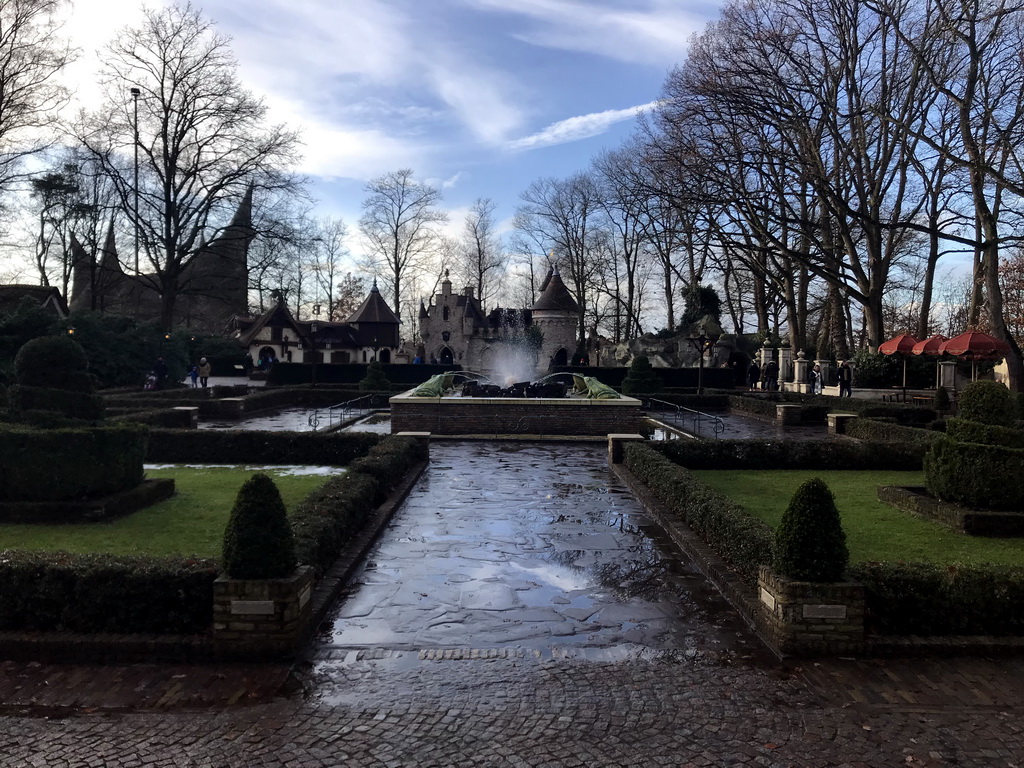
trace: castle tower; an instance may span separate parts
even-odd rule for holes
[[[546,277],[541,287],[541,293],[532,309],[532,323],[544,335],[538,361],[539,373],[546,373],[550,366],[568,365],[576,348],[580,308],[561,278],[556,266]]]

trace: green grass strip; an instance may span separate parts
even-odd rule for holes
[[[224,529],[239,488],[255,471],[242,468],[195,468],[174,467],[146,471],[147,478],[173,477],[176,485],[176,496],[135,513],[112,522],[63,525],[28,525],[0,524],[0,550],[65,551],[75,553],[141,554],[154,556],[175,555],[219,558]],[[290,475],[274,468],[261,469],[274,479],[287,508],[291,510],[312,491],[324,484],[329,477],[324,475]]]
[[[833,490],[846,534],[852,562],[907,562],[1024,565],[1024,539],[982,538],[962,534],[936,522],[919,518],[879,502],[876,490],[879,485],[923,485],[923,474],[918,472],[784,470],[717,471],[700,470],[693,474],[714,489],[740,504],[757,517],[775,528],[798,486],[811,477],[819,477]]]

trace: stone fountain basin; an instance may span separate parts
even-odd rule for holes
[[[390,398],[393,433],[411,431],[447,435],[584,435],[588,436],[638,432],[641,421],[641,401],[630,396],[608,401],[575,397],[559,398],[499,398],[423,397],[413,396],[410,391]]]

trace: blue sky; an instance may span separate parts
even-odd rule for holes
[[[318,215],[341,216],[354,233],[367,180],[404,167],[443,190],[454,229],[476,197],[490,197],[497,202],[499,219],[511,218],[520,193],[537,177],[564,177],[584,168],[602,148],[616,146],[633,131],[636,111],[656,100],[668,69],[684,58],[687,40],[717,14],[721,3],[666,0],[333,0],[209,0],[199,6],[231,39],[243,83],[266,100],[273,120],[302,130],[305,157],[300,170],[313,179]],[[70,30],[86,52],[99,48],[117,24],[137,23],[139,3],[129,0],[76,0]],[[79,65],[74,76],[86,90],[90,77],[88,58]]]

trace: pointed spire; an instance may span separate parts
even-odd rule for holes
[[[419,319],[425,319],[429,318],[429,315],[425,305],[422,298],[420,302],[419,315]]]

